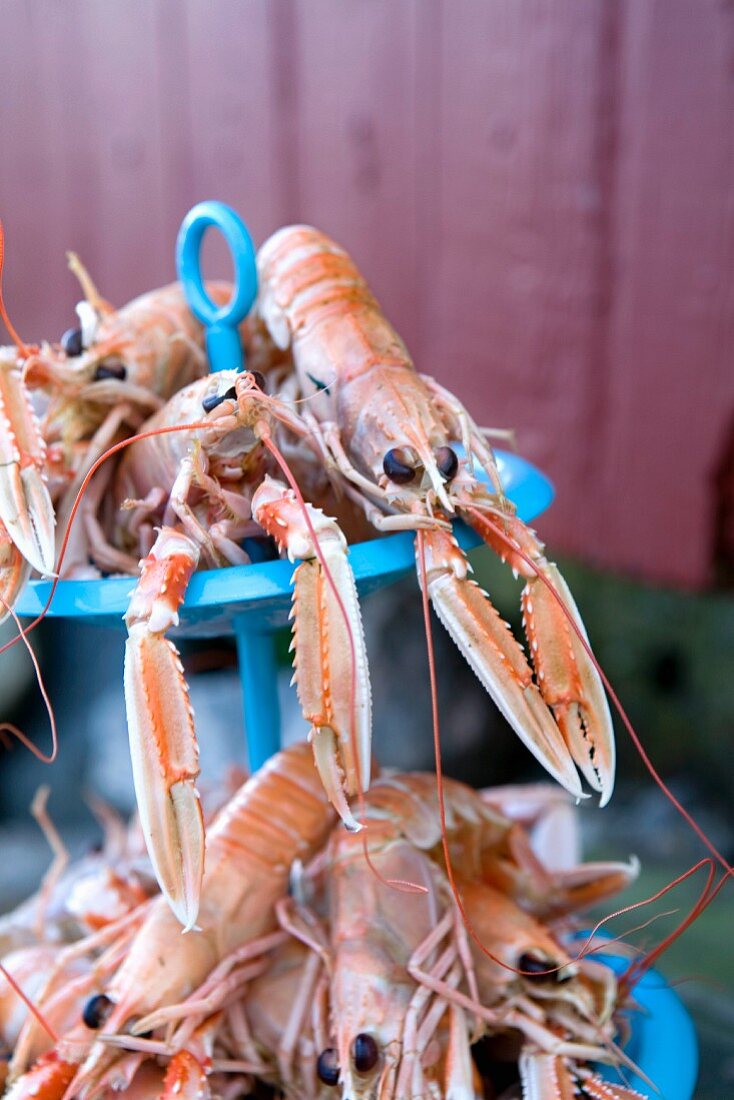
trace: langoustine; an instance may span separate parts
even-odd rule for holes
[[[144,425],[145,436],[133,442],[119,464],[115,479],[108,537],[97,513],[98,501],[94,491],[84,507],[90,545],[98,566],[137,572],[136,548],[145,555],[126,616],[125,694],[136,795],[147,846],[161,888],[186,929],[196,922],[204,849],[204,833],[195,785],[198,774],[198,750],[187,687],[177,651],[167,632],[174,626],[190,580],[198,565],[246,564],[250,559],[240,543],[245,537],[270,535],[291,560],[301,561],[294,573],[294,641],[297,684],[320,775],[334,805],[351,828],[358,826],[342,793],[342,775],[350,793],[368,788],[370,776],[369,733],[371,722],[369,676],[355,583],[347,557],[346,541],[335,522],[272,475],[279,470],[267,446],[279,421],[301,428],[291,409],[263,392],[254,374],[225,371],[186,386]]]
[[[380,531],[415,530],[419,575],[441,620],[513,729],[547,770],[576,797],[583,795],[576,767],[606,804],[614,783],[614,739],[602,682],[586,650],[584,628],[570,593],[556,566],[547,560],[542,546],[505,497],[492,449],[459,400],[432,379],[417,372],[401,339],[386,319],[350,256],[324,234],[306,225],[279,229],[258,253],[259,292],[251,325],[251,365],[264,370],[289,350],[296,384],[293,390],[325,463],[341,476],[343,488]],[[526,581],[522,602],[533,668],[484,593],[468,579],[469,565],[450,532],[449,519],[463,517]],[[490,490],[475,475],[475,465],[485,473]],[[459,459],[456,445],[463,445],[465,458]]]

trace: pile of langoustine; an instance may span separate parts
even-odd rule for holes
[[[637,1091],[602,1080],[592,1063],[630,1067],[617,1042],[620,1008],[629,1007],[629,988],[590,953],[579,958],[568,942],[578,912],[628,885],[637,871],[634,863],[574,864],[573,801],[556,787],[474,789],[445,780],[445,839],[462,912],[448,881],[435,777],[426,774],[378,775],[363,800],[361,833],[345,829],[330,806],[305,743],[281,751],[227,800],[208,827],[206,863],[197,928],[186,935],[146,872],[136,832],[65,870],[0,926],[5,968],[30,992],[34,1015],[10,989],[0,999],[1,1040],[9,1054],[7,1100],[128,1095],[138,1100],[273,1095],[323,1100],[338,1094],[346,1100],[470,1100],[529,1097],[539,1100],[635,1100]]]
[[[124,573],[139,576],[126,615],[125,693],[136,796],[143,831],[157,881],[182,925],[190,930],[198,919],[206,837],[196,785],[199,768],[194,720],[178,654],[167,633],[174,625],[194,570],[245,563],[265,539],[300,564],[294,574],[295,677],[318,771],[332,805],[350,828],[356,827],[354,804],[370,784],[371,699],[368,661],[346,544],[371,532],[414,531],[419,582],[425,595],[512,727],[551,775],[577,799],[583,796],[580,773],[606,803],[614,783],[614,741],[607,701],[574,602],[558,570],[506,497],[487,435],[451,393],[417,370],[348,254],[318,230],[300,226],[279,230],[258,252],[258,298],[242,330],[247,370],[208,374],[203,333],[188,309],[179,285],[149,293],[117,311],[104,301],[76,256],[71,261],[86,296],[78,308],[80,323],[57,343],[30,347],[19,338],[0,358],[0,596],[10,606],[32,568],[66,577]],[[529,660],[471,574],[450,528],[453,518],[463,517],[526,581],[522,599]],[[207,290],[219,302],[230,288],[216,283]],[[38,420],[30,393],[40,394]]]

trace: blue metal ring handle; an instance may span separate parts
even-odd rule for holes
[[[218,201],[209,200],[198,204],[190,210],[183,221],[178,235],[176,249],[176,266],[189,304],[194,314],[206,327],[206,344],[211,370],[216,371],[227,369],[241,370],[244,364],[238,326],[250,310],[257,293],[257,276],[255,248],[248,230],[238,214],[230,207]],[[221,307],[212,302],[204,287],[200,264],[200,249],[205,232],[211,225],[219,229],[231,251],[235,275],[234,295],[227,304]]]

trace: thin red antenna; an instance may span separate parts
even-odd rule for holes
[[[711,876],[715,866],[711,857],[704,857],[695,864],[680,874],[653,894],[641,900],[619,908],[598,921],[588,934],[587,944],[591,942],[602,927],[614,918],[625,915],[645,905],[650,904],[660,899],[677,886],[681,884],[705,866],[709,868],[709,875],[706,890],[710,884]],[[678,910],[671,910],[658,916],[670,915]]]
[[[336,600],[346,628],[350,644],[350,745],[354,761],[359,761],[356,739],[356,648],[347,611],[327,563],[322,553],[301,491],[284,457],[269,433],[262,439],[275,458],[295,495],[301,508],[320,563]],[[364,829],[363,842],[363,850],[366,861],[375,877],[384,885],[408,893],[427,893],[427,887],[405,880],[385,878],[372,861],[367,844],[367,833],[369,828],[366,818],[365,793],[361,784],[358,764],[357,769],[359,820]]]
[[[349,732],[351,751],[356,764],[357,781],[358,785],[357,795],[359,811],[359,820],[367,834],[369,826],[366,821],[365,798],[359,774],[359,757],[356,739],[356,649],[348,613],[321,549],[300,489],[285,459],[269,433],[260,435],[266,446],[278,463],[302,510],[306,524],[320,563],[336,601],[345,624],[350,644],[350,725]],[[366,834],[363,838],[363,851],[368,865],[375,876],[382,884],[400,891],[414,893],[426,893],[427,889],[422,885],[402,880],[386,879],[374,864],[369,853]]]
[[[708,859],[700,862],[706,862],[710,864],[706,885],[688,914],[670,934],[663,939],[659,945],[640,959],[633,961],[620,979],[620,985],[625,989],[632,988],[642,978],[644,974],[673,942],[677,940],[682,934],[703,912],[714,900],[729,877],[728,873],[723,873],[717,884],[712,886],[715,875],[715,868],[712,860]],[[696,868],[691,868],[688,873],[692,873]],[[679,881],[688,876],[686,873]]]
[[[24,343],[13,326],[8,316],[4,302],[2,288],[2,277],[4,265],[4,254],[5,250],[4,229],[2,221],[0,219],[0,314],[8,332],[22,355],[26,357],[31,353],[31,348]]]
[[[436,767],[437,790],[441,831],[441,840],[447,874],[452,893],[468,933],[477,946],[485,955],[504,968],[514,973],[522,975],[526,972],[511,966],[490,951],[482,942],[467,913],[455,878],[448,844],[447,823],[441,754],[437,683],[435,659],[428,592],[424,537],[424,532],[419,527],[416,531],[418,565],[420,574],[423,613],[427,647],[433,727],[434,750]],[[561,968],[555,968],[547,973],[552,973]]]
[[[43,763],[52,764],[57,757],[58,749],[57,729],[55,715],[45,685],[37,657],[13,608],[0,595],[0,602],[13,619],[18,630],[18,638],[22,639],[29,653],[34,669],[38,686],[48,714],[51,728],[52,749],[50,754],[45,754],[14,724],[7,722],[0,723],[0,734],[9,733],[13,735]]]
[[[548,589],[560,607],[581,644],[596,669],[613,704],[648,772],[662,792],[726,872],[728,876],[734,873],[734,868],[727,862],[692,816],[679,801],[656,770],[619,698],[569,609],[551,582],[543,573],[536,564],[486,513],[468,505],[466,511],[491,526],[502,542],[528,565]]]
[[[56,1045],[59,1041],[59,1035],[28,996],[24,992],[8,970],[0,962],[0,972],[17,995],[24,1003]]]
[[[436,670],[428,594],[423,531],[419,529],[416,533],[428,659],[433,723],[434,746],[442,847],[450,887],[468,934],[482,952],[505,969],[520,975],[529,973],[510,965],[492,953],[482,942],[467,913],[455,878],[448,844],[444,787],[440,747],[440,735]],[[606,944],[592,950],[590,946],[598,930],[612,918],[637,909],[659,899],[706,864],[710,867],[709,878],[699,901],[685,921],[652,952],[642,960],[636,960],[629,969],[637,967],[641,975],[673,940],[682,933],[713,899],[719,891],[729,874],[723,875],[717,887],[709,894],[709,890],[714,872],[712,859],[705,858],[650,897],[622,908],[599,921],[589,935],[585,945],[571,961],[576,962],[597,950],[603,951]],[[542,973],[553,974],[564,968],[560,966],[548,969]]]

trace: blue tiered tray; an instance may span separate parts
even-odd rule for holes
[[[281,745],[274,633],[287,625],[292,595],[292,564],[282,560],[195,573],[180,612],[180,625],[170,632],[173,637],[197,639],[236,637],[250,770],[257,770]],[[248,231],[234,211],[220,203],[208,202],[197,205],[184,220],[178,242],[176,263],[193,311],[207,328],[207,348],[212,370],[241,367],[243,358],[236,328],[254,301],[257,285],[254,249]],[[679,999],[654,972],[641,981],[635,996],[645,1012],[635,1014],[628,1054],[661,1091],[653,1094],[642,1080],[627,1080],[644,1095],[656,1095],[662,1100],[691,1100],[698,1066],[694,1028]],[[96,580],[59,581],[47,615],[124,630],[123,618],[135,580],[129,576]],[[415,571],[413,534],[401,533],[351,546],[349,554],[359,593],[363,597]],[[495,452],[505,494],[516,504],[519,516],[529,522],[546,509],[554,498],[551,483],[536,467],[513,453]],[[235,271],[233,301],[218,309],[207,297],[200,270],[200,252],[203,235],[211,225],[223,232],[232,253]],[[51,590],[51,581],[35,581],[28,585],[17,607],[19,614],[35,618],[43,611]],[[455,523],[455,534],[464,550],[478,546],[479,538],[461,522]],[[611,955],[603,960],[617,969],[625,964]],[[619,1080],[609,1070],[601,1069],[608,1080]]]

